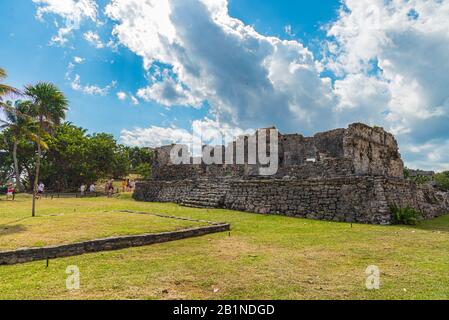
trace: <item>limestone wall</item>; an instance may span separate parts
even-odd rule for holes
[[[279,170],[276,177],[286,175],[304,178],[314,177],[343,176],[350,174],[395,177],[403,177],[403,171],[404,167],[396,140],[393,135],[389,134],[381,128],[368,126],[360,123],[350,125],[347,129],[338,129],[317,134],[312,137],[305,137],[299,134],[279,135]],[[170,165],[170,152],[172,145],[156,149],[156,157],[153,168],[153,180],[178,180],[205,177],[223,177],[230,176],[241,177],[258,175],[258,167],[254,165],[241,165],[236,163],[225,165]],[[247,137],[243,137],[245,144],[245,152],[248,152]],[[245,154],[245,164],[249,158]],[[257,141],[259,130],[255,137]],[[236,155],[234,149],[234,161]]]
[[[392,134],[388,133],[381,128],[375,127],[373,128],[360,123],[349,126],[345,133],[343,140],[344,157],[352,160],[355,168],[356,174],[371,175],[378,175],[402,178],[404,170],[404,165],[399,152],[399,148],[396,140]]]
[[[277,214],[314,219],[376,224],[392,224],[391,206],[396,205],[402,207],[410,206],[423,213],[426,219],[432,218],[449,213],[449,197],[447,193],[441,193],[430,187],[417,185],[413,182],[392,178],[365,176],[349,176],[345,177],[334,177],[307,179],[266,179],[228,180],[229,188],[225,197],[224,207],[229,209],[259,213]],[[172,182],[162,181],[147,182],[138,184],[136,192],[134,196],[136,200],[162,202],[175,202],[179,203],[200,185],[207,190],[207,184],[218,184],[213,180],[193,180],[191,181],[176,181]]]

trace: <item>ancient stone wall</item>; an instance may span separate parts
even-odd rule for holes
[[[165,202],[178,202],[190,193],[196,185],[194,181],[190,180],[184,180],[180,181],[153,181],[142,183],[137,183],[136,189],[133,195],[133,199],[140,201]]]
[[[395,205],[401,207],[410,206],[422,213],[426,219],[432,218],[449,213],[449,197],[447,193],[441,193],[430,187],[418,185],[412,182],[401,179],[369,176],[348,176],[346,177],[335,177],[304,179],[255,179],[239,180],[231,179],[226,182],[229,186],[224,199],[224,208],[243,211],[268,214],[276,214],[314,219],[375,224],[392,224],[391,206]],[[176,181],[172,182],[160,181],[147,182],[138,184],[135,196],[135,200],[182,203],[184,198],[192,194],[198,188],[208,190],[208,184],[215,185],[221,181],[209,180],[193,180],[191,181]],[[198,200],[201,203],[201,193]]]
[[[377,127],[372,128],[363,124],[358,123],[350,125],[347,129],[338,129],[317,134],[312,137],[305,137],[299,134],[279,135],[278,155],[279,167],[278,173],[275,177],[286,175],[307,178],[311,177],[344,176],[349,174],[396,177],[403,177],[403,165],[396,140],[394,136]],[[168,146],[156,149],[156,158],[153,168],[153,180],[178,180],[205,177],[219,177],[232,176],[241,177],[258,175],[258,165],[248,164],[248,140],[250,136],[238,138],[245,146],[244,165],[236,161],[236,143],[229,145],[234,148],[234,164],[218,165],[193,164],[172,165],[170,161],[170,151],[173,146]],[[262,129],[252,136],[254,141],[258,141],[260,132],[268,129]]]
[[[443,214],[449,214],[449,193],[441,191],[429,185],[418,184],[412,181],[397,179],[384,179],[384,188],[386,199],[389,204],[404,208],[408,206],[414,208],[418,211],[423,214],[425,219],[431,219],[442,215]]]
[[[31,248],[0,252],[0,265],[11,265],[41,260],[52,259],[74,256],[90,253],[123,249],[173,241],[206,235],[230,230],[230,225],[224,223],[207,226],[176,231],[153,234],[149,234],[129,236],[116,237],[94,240],[72,244],[57,246],[37,248]]]
[[[404,174],[404,165],[399,152],[399,148],[396,140],[392,134],[385,132],[382,128],[376,127],[373,128],[363,124],[352,124],[346,131],[343,140],[344,157],[352,160],[355,168],[356,174],[363,175],[376,175],[402,178]]]

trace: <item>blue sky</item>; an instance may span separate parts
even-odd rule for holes
[[[18,87],[41,80],[54,82],[66,93],[71,103],[67,119],[93,132],[111,132],[123,143],[134,145],[153,145],[183,139],[193,127],[204,126],[211,132],[219,129],[233,135],[258,127],[276,125],[282,132],[301,132],[308,134],[343,126],[356,121],[382,126],[397,135],[404,158],[410,167],[449,169],[449,134],[447,127],[449,107],[447,51],[449,47],[448,1],[356,0],[287,1],[225,0],[78,0],[19,0],[0,2],[0,65],[9,72],[8,82]]]
[[[0,1],[0,12],[3,12],[0,22],[0,30],[8,40],[0,53],[0,60],[9,73],[9,83],[19,87],[24,84],[33,83],[42,80],[54,82],[66,93],[70,100],[71,106],[67,119],[94,132],[103,131],[113,133],[118,139],[123,128],[142,127],[153,125],[169,126],[173,124],[189,129],[191,120],[202,118],[207,115],[207,108],[200,110],[191,108],[175,107],[168,109],[153,102],[142,102],[137,106],[133,106],[129,101],[123,102],[117,100],[115,92],[135,92],[147,83],[142,66],[142,59],[125,47],[119,47],[117,51],[107,50],[99,50],[84,40],[82,34],[93,27],[97,28],[94,23],[86,23],[71,38],[70,44],[62,47],[49,42],[57,30],[53,21],[62,22],[58,16],[48,16],[43,23],[36,18],[36,4],[30,0]],[[274,1],[232,0],[229,7],[231,15],[240,19],[247,24],[252,25],[261,33],[286,38],[300,38],[310,42],[323,35],[319,28],[321,24],[334,19],[339,5],[338,0],[322,0],[319,6],[315,1]],[[70,83],[65,76],[68,65],[75,56],[84,58],[85,62],[76,68],[84,82],[104,87],[116,80],[118,85],[106,96],[88,95],[73,90]],[[108,23],[99,29],[107,38],[113,27]],[[289,25],[296,36],[289,36],[284,28]],[[106,0],[97,3],[106,4]]]

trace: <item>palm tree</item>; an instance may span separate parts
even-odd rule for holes
[[[9,95],[21,95],[21,92],[17,89],[13,87],[3,83],[2,82],[7,76],[7,75],[6,71],[2,68],[0,66],[0,112],[3,108],[3,110],[7,110],[11,107],[7,105],[7,104],[3,102],[4,97],[8,96]]]
[[[32,216],[35,217],[35,209],[36,197],[38,189],[39,177],[42,153],[41,143],[42,141],[42,134],[51,133],[53,127],[60,124],[61,120],[65,119],[65,113],[68,108],[68,101],[64,94],[53,84],[44,82],[41,82],[35,85],[30,85],[25,87],[25,94],[29,99],[34,108],[34,114],[38,121],[37,142],[37,156],[35,169],[36,169],[34,182],[33,193]]]
[[[18,164],[17,153],[18,145],[21,139],[31,140],[37,143],[38,141],[36,132],[37,126],[30,114],[32,114],[32,106],[30,102],[19,100],[15,102],[7,101],[6,104],[9,108],[5,108],[6,120],[0,120],[4,125],[0,125],[0,129],[8,129],[13,145],[13,153],[12,151],[14,166],[14,171],[18,190],[23,193],[24,189],[20,179],[21,173]],[[42,140],[40,143],[42,148],[49,148]]]
[[[20,95],[20,91],[19,90],[8,85],[2,83],[2,82],[7,76],[7,75],[6,71],[2,68],[0,68],[0,102],[3,106],[2,99],[4,96],[13,94]]]

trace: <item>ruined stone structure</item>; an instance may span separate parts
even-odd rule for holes
[[[239,165],[235,155],[236,142],[222,149],[232,148],[234,152],[233,163],[207,165],[203,163],[175,165],[170,162],[170,152],[174,146],[161,147],[155,150],[156,155],[153,167],[153,180],[139,183],[134,195],[136,200],[162,202],[173,202],[195,207],[225,208],[267,214],[277,214],[326,220],[381,224],[392,224],[391,206],[402,207],[410,206],[421,212],[428,219],[449,213],[449,195],[426,185],[418,185],[410,181],[406,181],[403,176],[404,168],[395,137],[378,127],[373,128],[359,123],[350,125],[347,129],[339,129],[317,134],[313,137],[305,137],[299,134],[287,135],[278,134],[278,157],[279,169],[274,176],[260,176],[259,171],[261,164],[249,161],[250,150],[247,141],[252,138],[259,139],[260,130],[253,136],[241,137],[245,146],[245,156]]]

